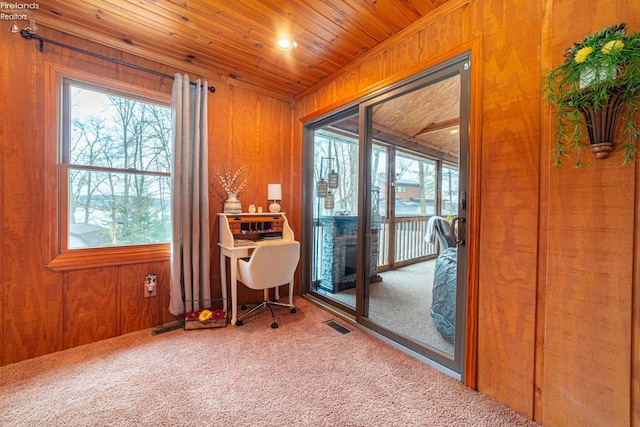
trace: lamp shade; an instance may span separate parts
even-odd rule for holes
[[[282,200],[282,193],[281,184],[268,184],[268,195],[267,199],[270,200]]]

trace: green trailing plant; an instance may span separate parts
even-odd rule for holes
[[[636,143],[640,134],[639,127],[637,123],[640,97],[640,33],[627,33],[625,22],[615,26],[608,26],[596,33],[586,36],[582,42],[576,43],[565,51],[565,61],[547,74],[544,80],[546,99],[556,112],[554,136],[555,148],[552,155],[554,166],[559,166],[571,150],[578,155],[574,167],[584,166],[579,155],[587,145],[583,138],[586,128],[581,112],[590,109],[597,112],[610,107],[613,99],[618,96],[621,106],[618,124],[622,129],[617,140],[622,146],[623,165],[635,160],[637,151]]]

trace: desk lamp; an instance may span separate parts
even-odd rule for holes
[[[269,212],[276,213],[280,212],[281,208],[280,204],[277,202],[282,200],[282,195],[281,184],[268,184],[268,200],[273,202],[269,206]]]

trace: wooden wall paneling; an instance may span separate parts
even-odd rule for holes
[[[358,73],[357,84],[357,91],[360,92],[383,80],[388,76],[386,63],[388,52],[384,51],[379,54],[371,58],[370,60],[363,63],[357,68]],[[344,98],[337,98],[324,103],[323,106],[326,106],[327,104],[336,102],[346,99]],[[343,81],[342,77],[339,81]]]
[[[335,81],[334,86],[335,99],[343,99],[347,97],[356,91],[358,86],[358,69],[346,73],[342,79]]]
[[[588,151],[581,157],[589,164],[577,171],[570,166],[576,158],[567,159],[567,166],[549,171],[550,198],[546,232],[547,240],[546,275],[543,350],[544,363],[540,365],[542,381],[541,421],[546,425],[564,425],[570,419],[577,425],[637,425],[639,407],[636,393],[639,381],[637,371],[638,359],[637,344],[638,330],[637,305],[638,203],[629,194],[638,194],[638,172],[629,167],[622,167],[617,153],[604,161],[596,161]],[[548,2],[548,43],[550,57],[542,61],[550,68],[562,63],[564,49],[605,26],[625,21],[632,31],[640,31],[640,3],[598,0],[589,2]],[[551,136],[553,123],[549,122],[546,133]]]
[[[35,195],[40,194],[45,183],[43,175],[44,130],[42,126],[34,126],[43,110],[39,97],[43,89],[42,82],[37,78],[42,72],[42,65],[37,60],[38,53],[34,45],[24,49],[22,38],[18,35],[2,34],[0,59],[4,81],[2,95],[5,100],[5,109],[1,119],[3,123],[2,154],[3,158],[2,179],[4,190],[2,194],[3,215],[2,226],[2,274],[3,298],[2,319],[4,363],[11,363],[62,349],[62,318],[60,278],[45,269],[47,249],[43,237],[47,231],[42,221],[42,214],[45,210],[44,201]]]
[[[463,6],[462,6],[464,10],[462,22],[461,22],[463,38],[465,40],[469,40],[482,35],[484,27],[483,24],[482,8],[478,7],[478,3],[472,2]]]
[[[119,328],[117,315],[118,305],[117,299],[118,291],[118,267],[109,267],[87,270],[73,271],[66,273],[69,279],[68,286],[65,290],[65,321],[69,347],[72,347],[98,341],[116,336]]]
[[[264,210],[268,211],[267,188],[269,183],[280,183],[282,187],[282,193],[281,209],[286,212],[286,206],[292,202],[291,197],[288,193],[287,181],[288,175],[287,164],[284,155],[288,147],[281,126],[289,122],[281,123],[283,118],[279,108],[265,96],[258,95],[256,102],[256,123],[253,131],[254,135],[252,156],[254,160],[254,179],[251,185],[254,195],[251,202],[257,206],[262,206]]]
[[[323,107],[332,102],[336,102],[336,97],[335,86],[334,82],[330,82],[332,83],[324,87],[320,88],[318,92],[311,97],[314,102],[314,111]],[[357,75],[360,76],[360,71]],[[360,79],[360,77],[357,78]]]
[[[385,76],[391,76],[396,74],[419,63],[421,54],[423,47],[420,43],[420,31],[411,37],[403,40],[391,47],[385,51],[385,65],[384,70]]]
[[[518,8],[504,2],[487,0],[482,3],[483,28],[495,30],[483,35],[483,135],[481,185],[481,221],[479,304],[480,308],[478,323],[478,390],[529,417],[533,417],[533,392],[534,374],[538,203],[540,74],[538,54],[541,14],[540,7],[533,4],[526,8]]]
[[[226,197],[218,181],[215,173],[215,169],[222,170],[225,161],[230,159],[233,145],[231,130],[232,117],[231,108],[233,97],[233,91],[227,84],[216,84],[216,93],[208,95],[209,153],[210,222],[211,258],[211,272],[212,294],[221,298],[220,284],[219,251],[217,244],[219,236],[219,227],[217,216],[223,209],[223,202]]]
[[[289,106],[289,124],[288,144],[289,152],[288,165],[290,173],[289,184],[292,201],[291,205],[287,207],[288,212],[289,223],[294,233],[295,239],[302,243],[302,196],[305,191],[303,180],[303,170],[302,145],[295,142],[301,141],[300,126],[299,122],[295,117],[294,104]],[[295,292],[299,293],[301,284],[300,277],[301,267],[299,263],[295,281],[296,287]]]
[[[215,171],[217,170],[222,172],[225,163],[231,160],[231,153],[233,153],[233,138],[232,125],[233,121],[232,106],[234,101],[235,89],[231,88],[227,85],[222,84],[216,86],[216,92],[212,94],[208,95],[208,122],[210,185],[211,191],[210,190],[212,208],[209,213],[214,214],[222,212],[223,202],[226,196],[217,178]]]
[[[119,309],[119,334],[124,334],[164,324],[164,310],[168,303],[168,299],[165,306],[160,304],[166,299],[162,297],[168,293],[169,281],[164,271],[166,262],[157,262],[122,266],[118,267],[118,274],[119,298],[117,302]],[[147,292],[144,286],[146,274],[156,274],[157,281],[156,296],[146,297]]]
[[[539,152],[540,160],[539,228],[538,253],[536,304],[536,318],[534,391],[533,418],[541,423],[544,419],[544,348],[546,324],[545,325],[547,274],[547,265],[549,257],[548,246],[548,237],[550,202],[550,177],[551,165],[550,156],[552,143],[551,138],[551,127],[553,120],[553,113],[543,98],[542,102],[540,127],[541,132]],[[541,58],[540,69],[543,76],[552,66],[551,31],[551,20],[554,4],[553,0],[542,1]]]
[[[466,330],[463,375],[463,382],[466,386],[475,390],[477,389],[478,321],[479,306],[478,302],[479,282],[479,250],[482,237],[480,229],[481,219],[481,180],[477,178],[481,176],[482,144],[482,124],[483,120],[482,111],[482,66],[482,41],[481,37],[475,37],[468,43],[471,54],[471,62],[479,66],[471,66],[471,84],[469,170],[470,181],[469,185],[468,234],[467,284],[466,297]]]
[[[622,167],[613,159],[595,162],[594,158],[585,168],[578,170],[568,167],[552,171],[550,203],[552,207],[549,220],[549,253],[546,294],[546,329],[544,353],[544,422],[549,425],[561,425],[569,419],[580,425],[629,425],[632,354],[631,343],[632,329],[633,233],[628,232],[634,227],[635,207],[629,193],[634,194],[634,169]]]
[[[290,213],[292,206],[300,203],[300,199],[290,186],[292,172],[290,163],[291,151],[291,108],[290,104],[260,95],[258,99],[259,105],[257,135],[260,140],[260,150],[256,154],[259,164],[257,168],[260,174],[256,177],[257,193],[256,205],[268,210],[267,189],[267,183],[282,183],[283,199],[280,203],[283,212]]]
[[[640,162],[636,161],[635,168],[635,200],[633,204],[634,208],[634,253],[632,285],[632,333],[631,340],[632,344],[631,361],[631,425],[634,426],[640,426]]]
[[[157,262],[149,264],[157,276],[158,285],[157,286],[157,299],[155,302],[158,307],[158,316],[157,323],[154,323],[153,310],[151,316],[152,326],[168,323],[174,321],[177,317],[169,312],[170,290],[171,268],[169,259],[168,261]],[[212,296],[212,298],[216,298],[218,296]],[[153,306],[153,300],[150,305]]]
[[[257,178],[257,197],[256,206],[263,206],[264,211],[268,211],[267,188],[267,183],[281,183],[283,200],[280,202],[282,211],[286,213],[291,227],[297,240],[299,240],[301,229],[300,218],[301,194],[301,184],[297,185],[294,183],[299,176],[293,165],[292,134],[292,108],[291,104],[260,95],[258,99],[259,104],[257,136],[261,141],[260,145],[260,152],[256,153],[258,164],[257,170],[261,171]],[[288,295],[288,288],[284,285],[281,289],[281,295]]]
[[[471,35],[465,31],[465,23],[470,13],[469,11],[477,8],[469,6],[465,6],[452,11],[438,20],[438,25],[431,25],[426,27],[418,33],[413,43],[417,43],[420,47],[418,52],[419,56],[416,62],[420,61],[424,61],[439,53],[448,51],[455,48],[471,38]]]
[[[288,192],[290,179],[289,163],[291,134],[291,108],[290,103],[221,84],[221,91],[216,91],[209,104],[214,106],[210,112],[210,159],[212,198],[211,202],[212,243],[217,243],[219,230],[216,213],[222,212],[224,197],[214,169],[222,170],[226,162],[234,172],[243,165],[249,168],[245,176],[251,176],[251,181],[238,197],[245,213],[251,203],[261,207],[268,213],[267,184],[279,182],[283,185],[283,209],[298,201]],[[220,295],[219,288],[220,279],[219,252],[216,246],[212,251],[212,290],[215,295]],[[261,296],[257,293],[252,296],[245,295],[250,291],[241,286],[239,294],[241,300],[256,299]]]
[[[243,208],[245,211],[250,201],[257,199],[257,183],[260,181],[259,172],[256,168],[257,158],[254,156],[258,149],[256,146],[256,130],[258,118],[258,95],[252,92],[234,88],[234,93],[232,105],[232,150],[228,155],[232,172],[243,166],[247,166],[248,170],[244,176],[246,177],[251,176],[251,181],[238,197],[243,204]]]
[[[5,329],[4,320],[5,294],[5,259],[4,219],[5,215],[4,206],[4,198],[5,192],[4,187],[5,159],[4,144],[0,144],[0,366],[5,366]],[[7,58],[0,54],[0,93],[5,93],[5,87],[13,82],[5,68],[4,64]],[[6,103],[2,102],[0,105],[0,140],[4,142],[5,136],[5,127],[4,120]],[[8,36],[5,32],[0,32],[0,44],[6,45],[3,38]]]

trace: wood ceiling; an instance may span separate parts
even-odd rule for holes
[[[215,76],[221,81],[247,88],[282,99],[291,99],[447,2],[449,0],[72,0],[49,0],[39,3],[39,9],[28,11],[37,24],[183,70],[195,77]],[[296,40],[298,47],[288,52],[277,50],[276,41],[280,36],[288,36]]]
[[[373,107],[372,120],[372,137],[374,141],[390,144],[432,157],[444,160],[450,163],[457,163],[459,151],[460,111],[460,76],[454,76],[386,101]],[[339,135],[346,135],[357,139],[359,132],[359,117],[354,116],[328,126],[328,130]]]
[[[50,28],[175,68],[190,75],[192,79],[210,78],[290,102],[336,71],[370,51],[391,37],[445,4],[448,0],[72,0],[48,0],[40,3],[38,9],[29,11],[28,19],[34,19],[36,26]],[[378,107],[374,124],[377,140],[404,146],[429,155],[439,152],[439,157],[453,161],[457,158],[458,136],[449,132],[457,125],[459,106],[450,102],[459,99],[454,88],[441,84]],[[296,40],[298,47],[286,53],[276,48],[276,41],[284,35]]]

